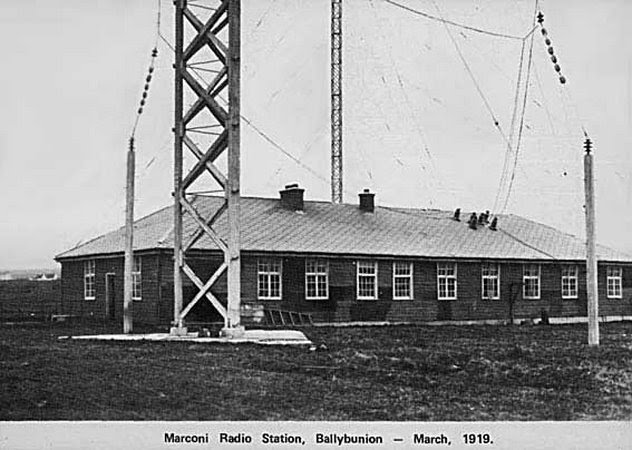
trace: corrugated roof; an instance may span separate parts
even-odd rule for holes
[[[441,258],[450,258],[540,260],[580,260],[585,258],[585,247],[583,241],[576,237],[539,223],[514,215],[499,215],[498,231],[493,231],[486,227],[470,230],[466,220],[459,222],[452,220],[453,212],[447,211],[376,206],[374,213],[362,212],[357,205],[312,201],[304,201],[304,211],[296,212],[282,208],[278,199],[243,197],[241,205],[242,251],[359,255],[382,255]],[[173,249],[173,220],[172,207],[166,207],[135,222],[134,250]],[[66,258],[124,252],[124,228],[120,228],[60,254],[56,258]],[[223,204],[223,197],[197,197],[193,203],[204,217],[209,217]],[[632,256],[603,246],[598,246],[598,259],[608,261],[632,261]],[[189,215],[185,214],[183,223],[185,240],[196,230],[197,225]],[[217,250],[214,244],[206,235],[195,245],[194,249]],[[227,236],[227,223],[225,213],[217,222],[215,228],[221,236]]]

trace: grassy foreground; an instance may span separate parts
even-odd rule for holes
[[[36,325],[0,326],[0,420],[385,420],[389,421],[530,420],[632,420],[632,322],[601,325],[602,345],[598,348],[586,347],[586,325],[501,327],[483,326],[461,327],[429,327],[305,328],[306,334],[317,343],[325,343],[327,350],[311,351],[305,348],[168,343],[116,343],[57,340],[58,335],[105,332],[105,326]]]

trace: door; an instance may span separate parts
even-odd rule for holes
[[[105,309],[105,313],[106,319],[113,320],[115,317],[115,273],[107,273],[105,276],[106,296]]]

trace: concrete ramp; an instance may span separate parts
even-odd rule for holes
[[[215,343],[220,344],[250,344],[273,345],[311,345],[312,343],[302,332],[295,330],[245,330],[243,336],[230,338],[228,337],[199,337],[198,333],[187,333],[186,335],[178,336],[167,333],[133,334],[113,334],[91,335],[67,336],[60,336],[59,339],[85,340],[104,341],[148,341],[171,342]]]

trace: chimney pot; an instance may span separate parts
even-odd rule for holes
[[[359,195],[359,207],[361,211],[368,212],[374,212],[375,203],[374,202],[374,198],[375,194],[371,193],[369,189],[364,189]]]
[[[458,221],[460,221],[460,215],[461,209],[459,208],[457,208],[454,213],[453,220]]]
[[[490,223],[489,229],[493,231],[497,231],[497,224],[498,220],[497,217],[494,217],[492,220],[491,225]]]
[[[291,184],[285,185],[285,189],[280,191],[280,199],[282,207],[286,209],[297,211],[302,211],[304,208],[304,201],[303,199],[304,189],[299,188],[298,182]]]

